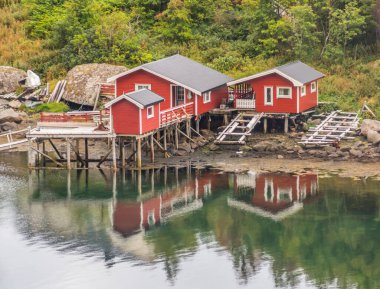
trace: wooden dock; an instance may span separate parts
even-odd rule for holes
[[[350,112],[334,111],[323,120],[317,127],[309,129],[309,130],[305,137],[298,143],[305,146],[326,146],[331,145],[340,141],[344,139],[354,139],[351,135],[355,132],[358,127],[359,122],[359,118],[357,113]]]

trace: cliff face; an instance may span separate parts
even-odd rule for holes
[[[107,78],[128,70],[126,67],[107,64],[95,64],[90,64],[78,65],[68,72],[66,79],[67,83],[65,90],[66,91],[63,98],[67,101],[82,105],[93,106],[96,98],[97,85],[101,83],[106,83]]]

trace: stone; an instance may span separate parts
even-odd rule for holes
[[[284,159],[284,156],[280,155],[279,156],[278,154],[277,159]]]
[[[368,134],[369,130],[374,130],[372,131],[380,132],[380,121],[368,119],[364,119],[361,125],[361,134],[365,136]]]
[[[184,156],[188,154],[188,152],[184,150],[174,150],[173,153],[174,155],[179,156]]]
[[[0,111],[0,124],[2,124],[6,122],[10,122],[21,123],[22,120],[19,114],[12,109],[7,109]]]
[[[380,143],[380,133],[378,133],[378,132],[371,129],[370,128],[367,132],[367,137],[368,141],[376,145]]]
[[[345,152],[349,152],[351,150],[351,146],[346,145],[341,147],[340,146],[340,151]]]
[[[209,145],[208,148],[210,151],[216,151],[220,150],[220,147],[212,143],[212,144]]]
[[[240,150],[244,152],[248,152],[252,151],[252,147],[246,145],[241,147],[240,146]]]
[[[337,158],[340,156],[336,153],[332,153],[327,156],[330,158]]]
[[[17,124],[16,124],[12,122],[6,122],[0,125],[0,130],[2,131],[17,130]]]
[[[363,155],[362,151],[355,149],[351,149],[350,152],[351,155],[355,157],[362,157]]]
[[[27,76],[26,72],[22,70],[15,68],[7,66],[0,66],[0,95],[15,92],[20,86],[19,81],[25,79]]]
[[[118,66],[107,64],[103,64],[93,63],[91,64],[85,64],[76,66],[69,71],[66,77],[67,84],[66,84],[64,97],[62,98],[68,101],[82,105],[94,106],[96,98],[95,89],[99,83],[106,83],[108,78],[128,70],[125,66]]]
[[[317,126],[321,124],[321,119],[309,119],[308,122],[311,126]]]
[[[330,146],[326,146],[324,149],[327,153],[332,154],[330,153],[334,153],[338,150],[334,147]]]
[[[10,107],[14,109],[19,109],[21,107],[22,103],[18,100],[11,100],[13,101],[9,102],[8,106],[9,104],[9,108]]]
[[[201,129],[200,132],[201,135],[207,138],[212,137],[214,137],[214,133],[211,131],[207,129]]]
[[[182,143],[178,145],[178,150],[183,150],[187,152],[188,153],[190,153],[192,149],[190,144],[185,142]]]

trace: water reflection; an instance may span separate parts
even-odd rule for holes
[[[228,275],[230,271],[234,272],[237,282],[227,288],[248,284],[258,285],[265,271],[266,288],[374,288],[380,287],[380,227],[379,223],[380,193],[378,181],[370,180],[366,182],[336,178],[320,178],[315,174],[292,175],[284,174],[258,174],[254,172],[238,175],[206,171],[196,171],[184,168],[166,168],[142,171],[120,171],[115,174],[109,171],[73,171],[69,174],[65,171],[33,171],[28,174],[28,189],[18,191],[14,202],[17,216],[17,228],[29,241],[29,246],[53,248],[65,254],[76,252],[84,258],[94,257],[114,269],[125,263],[146,267],[153,266],[151,270],[163,270],[170,284],[181,287],[181,276],[191,276],[191,271],[197,271],[201,279],[208,280],[210,265],[219,273]],[[212,257],[220,263],[207,263]],[[215,269],[223,265],[223,272]],[[227,286],[220,281],[220,288]]]

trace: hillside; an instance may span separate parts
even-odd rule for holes
[[[322,71],[328,76],[321,84],[321,100],[336,102],[343,109],[358,109],[365,100],[380,114],[380,69],[378,37],[375,15],[380,1],[373,0],[331,1],[255,0],[152,0],[146,1],[98,0],[0,0],[0,36],[2,40],[0,44],[0,65],[8,65],[25,69],[30,68],[45,76],[47,81],[63,77],[75,65],[86,63],[103,62],[131,67],[178,52],[235,77],[239,77],[296,59],[309,63]]]

